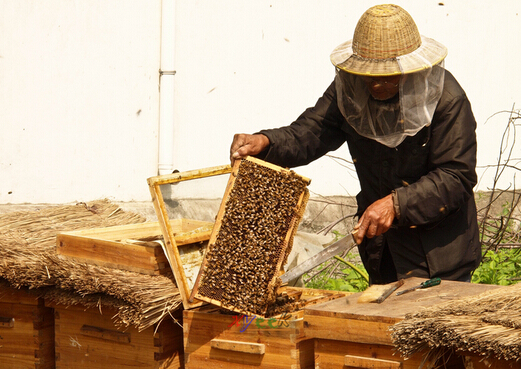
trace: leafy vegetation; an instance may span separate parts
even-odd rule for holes
[[[482,263],[475,271],[472,277],[472,283],[503,285],[508,285],[518,283],[521,279],[521,249],[500,249],[496,252],[491,250],[485,252]]]

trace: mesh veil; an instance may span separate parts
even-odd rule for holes
[[[345,72],[337,68],[335,82],[339,109],[348,123],[360,135],[374,140],[386,146],[393,148],[397,146],[408,136],[412,136],[426,126],[430,125],[436,107],[442,93],[445,69],[442,62],[432,67],[419,72],[403,75],[400,80],[398,96],[385,101],[378,101],[372,97],[366,84],[361,76]]]

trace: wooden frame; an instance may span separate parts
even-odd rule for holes
[[[186,310],[204,304],[200,301],[189,302],[190,288],[184,270],[183,265],[174,234],[160,186],[168,184],[173,184],[185,181],[227,174],[231,172],[232,169],[230,165],[224,165],[222,166],[213,167],[202,169],[176,173],[148,178],[147,180],[152,199],[153,204],[165,242],[163,246],[163,249],[171,268],[174,274],[179,291],[182,298],[183,306]]]
[[[151,275],[164,274],[168,273],[168,261],[164,253],[161,239],[164,238],[159,222],[145,222],[125,225],[65,232],[59,233],[57,237],[56,249],[58,254],[70,257],[80,262],[93,262],[97,265],[136,272]],[[177,245],[185,245],[199,242],[208,241],[214,223],[188,219],[174,219],[169,222]]]
[[[202,295],[199,291],[202,276],[204,275],[204,268],[207,263],[207,254],[212,252],[221,228],[223,217],[225,216],[226,204],[234,187],[236,178],[237,178],[241,161],[236,161],[231,171],[231,174],[217,215],[216,220],[200,270],[188,302],[199,300],[205,301],[217,306],[220,306],[233,311],[246,314],[252,314],[252,312],[241,309],[231,305],[227,305],[221,301]],[[281,245],[281,249],[283,252],[277,261],[275,270],[282,271],[283,265],[284,254],[298,226],[300,220],[298,216],[294,216],[291,220],[288,231],[285,235],[284,240]],[[252,157],[247,157],[242,161],[248,161],[276,172],[285,173],[290,173],[290,170]],[[308,192],[305,190],[300,193],[296,207],[295,206],[296,213],[303,212],[307,202]],[[278,275],[272,275],[268,285],[268,290],[274,290],[276,286]],[[308,186],[311,181],[311,179],[292,173]]]

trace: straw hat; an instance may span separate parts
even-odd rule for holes
[[[338,46],[331,54],[331,61],[336,67],[352,74],[378,76],[386,76],[411,73],[427,69],[441,62],[447,56],[447,48],[443,45],[432,39],[420,35],[416,25],[409,13],[399,6],[390,4],[375,6],[367,10],[360,19],[357,25],[352,39]]]

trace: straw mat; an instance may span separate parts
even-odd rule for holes
[[[430,356],[440,357],[445,353],[457,351],[468,352],[482,357],[515,361],[521,360],[521,283],[515,285],[497,288],[478,295],[433,306],[418,313],[408,315],[403,321],[391,326],[391,336],[397,349],[403,356],[408,357],[417,352],[430,352]]]
[[[145,221],[142,216],[124,211],[107,200],[100,200],[89,203],[79,203],[75,205],[49,206],[36,211],[27,211],[13,212],[0,215],[0,282],[15,288],[25,289],[50,302],[68,305],[80,304],[87,307],[95,306],[100,309],[107,307],[116,308],[118,312],[114,319],[117,325],[132,325],[141,330],[145,329],[159,322],[173,311],[179,308],[181,301],[177,287],[170,276],[152,276],[78,262],[56,253],[55,248],[57,233],[66,231],[138,223]]]

